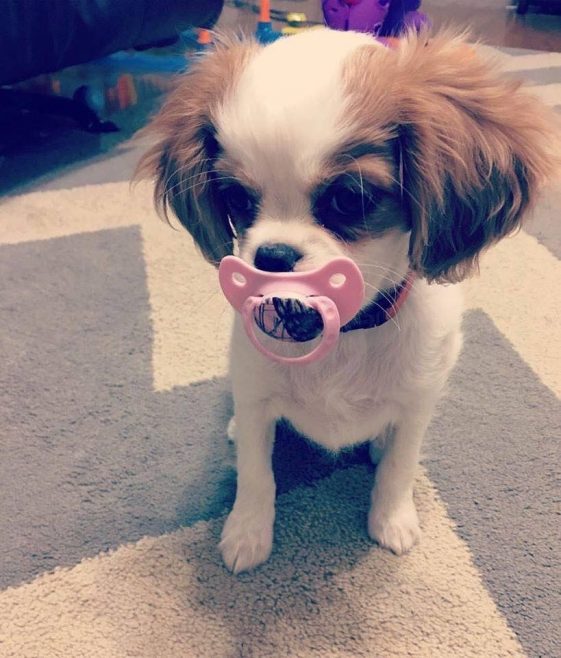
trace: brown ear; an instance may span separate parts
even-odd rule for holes
[[[412,267],[428,279],[455,282],[461,280],[476,267],[481,250],[517,229],[534,201],[541,183],[551,176],[559,165],[559,158],[553,149],[560,144],[555,114],[522,89],[519,83],[501,76],[490,63],[478,55],[461,39],[442,34],[428,40],[422,37],[411,36],[400,45],[397,53],[399,108],[399,139],[402,183],[412,225],[410,256]]]
[[[237,40],[218,43],[214,50],[202,56],[181,79],[176,89],[172,92],[155,118],[144,132],[156,141],[141,160],[135,176],[155,178],[155,203],[160,212],[169,220],[170,209],[190,233],[208,261],[216,264],[233,250],[233,234],[212,183],[214,163],[221,150],[215,136],[214,119],[217,110],[227,97],[241,72],[257,47],[254,43]]]

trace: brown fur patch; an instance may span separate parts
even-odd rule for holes
[[[359,177],[363,177],[382,189],[389,190],[395,187],[395,165],[390,149],[383,145],[356,142],[338,149],[336,153],[331,156],[322,169],[320,176],[320,182],[348,173]]]
[[[366,46],[350,59],[344,80],[350,100],[347,119],[355,125],[361,140],[382,144],[397,140],[405,211],[409,215],[412,228],[410,258],[412,267],[430,280],[459,281],[475,269],[481,250],[517,229],[535,200],[540,184],[557,172],[560,162],[558,121],[554,114],[516,82],[501,76],[492,64],[475,54],[461,39],[442,32],[433,38],[411,35],[401,41],[395,50]]]
[[[240,40],[221,40],[212,52],[204,55],[179,82],[176,88],[145,132],[157,140],[140,162],[136,175],[156,178],[155,201],[163,215],[168,219],[170,208],[194,238],[207,260],[215,264],[232,251],[232,233],[212,184],[213,163],[220,153],[220,146],[216,141],[214,133],[214,120],[216,111],[226,100],[247,64],[260,47],[255,42]]]

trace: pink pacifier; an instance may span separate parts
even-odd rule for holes
[[[237,257],[228,255],[221,262],[219,268],[219,282],[228,301],[242,316],[246,333],[254,346],[263,354],[276,362],[306,364],[322,358],[335,347],[341,327],[352,319],[361,308],[364,298],[364,282],[360,270],[350,258],[337,257],[318,269],[304,272],[270,272],[256,269]],[[269,349],[257,338],[256,329],[277,340],[303,343],[322,335],[320,342],[307,354],[296,356],[279,355]],[[316,334],[307,338],[305,328],[290,325],[290,317],[321,320],[321,327],[314,326],[310,330]]]

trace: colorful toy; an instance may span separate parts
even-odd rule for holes
[[[212,42],[212,37],[211,33],[208,29],[200,28],[197,31],[197,45],[199,50],[203,50],[207,48]]]
[[[361,271],[351,259],[343,257],[335,258],[319,269],[303,272],[269,272],[256,269],[237,257],[227,256],[221,261],[219,269],[219,281],[227,300],[242,316],[245,330],[250,340],[257,350],[274,361],[289,364],[307,364],[323,357],[335,347],[341,327],[352,319],[360,309],[364,299],[365,289]],[[299,356],[288,356],[276,353],[267,347],[258,337],[256,329],[266,336],[283,342],[301,343],[311,341],[321,335],[320,343],[312,346],[311,351]]]
[[[270,11],[270,0],[261,0],[260,7],[260,13],[259,20],[257,24],[256,35],[257,40],[261,43],[264,44],[272,43],[282,36],[282,34],[274,30],[272,25]]]
[[[311,25],[309,24],[305,13],[297,12],[288,12],[285,17],[287,25],[281,31],[283,35],[288,36],[296,34],[302,31],[317,28],[319,25]]]
[[[422,0],[322,0],[322,7],[326,25],[336,30],[365,32],[380,37],[390,37],[397,36],[409,29],[419,30],[422,26],[430,24],[428,17],[419,10]]]

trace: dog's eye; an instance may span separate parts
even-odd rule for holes
[[[364,228],[367,217],[373,213],[377,203],[376,193],[373,187],[366,182],[362,185],[344,180],[337,180],[321,190],[314,200],[313,213],[319,223],[332,232],[346,239],[355,239]]]
[[[255,211],[257,203],[254,196],[240,184],[234,183],[221,189],[221,195],[227,210],[233,217],[247,217],[253,215]]]
[[[330,205],[333,210],[340,215],[353,217],[358,215],[362,216],[371,210],[373,201],[366,189],[356,188],[340,184],[342,185],[334,185],[331,194]]]

